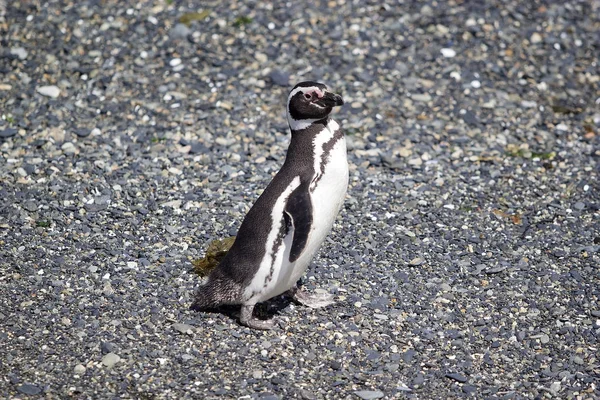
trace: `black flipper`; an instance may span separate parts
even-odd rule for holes
[[[288,199],[284,212],[287,216],[286,223],[288,223],[288,218],[291,219],[291,223],[294,229],[292,245],[289,258],[289,262],[295,262],[303,251],[308,239],[312,224],[312,205],[309,193],[308,187],[302,185],[294,190]]]

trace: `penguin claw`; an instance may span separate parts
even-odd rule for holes
[[[253,329],[264,330],[270,330],[274,329],[277,325],[275,318],[268,320],[261,320],[252,316],[254,307],[254,305],[242,305],[241,309],[240,318],[240,323],[245,326],[249,327]]]
[[[316,309],[325,307],[335,303],[334,298],[332,294],[326,292],[320,293],[309,294],[299,289],[297,289],[292,292],[292,298],[299,303],[308,307]]]

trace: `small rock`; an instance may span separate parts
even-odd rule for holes
[[[169,65],[172,67],[176,67],[180,65],[181,65],[182,61],[180,58],[174,58],[170,60]]]
[[[580,357],[578,356],[574,356],[573,359],[572,359],[574,363],[578,365],[582,365],[584,364],[584,360]]]
[[[473,80],[472,82],[471,80],[471,86],[474,88],[480,88],[481,86],[481,82],[477,80]]]
[[[355,391],[354,394],[360,398],[364,400],[369,400],[382,398],[384,397],[384,393],[380,391],[361,390],[363,391]]]
[[[0,138],[8,138],[16,135],[18,131],[17,130],[16,128],[7,128],[3,130],[0,130]]]
[[[488,274],[495,274],[499,273],[503,271],[508,267],[505,266],[499,266],[491,268],[485,270],[485,273]]]
[[[467,382],[468,378],[463,375],[459,373],[449,373],[444,376],[450,379],[454,380],[461,383]]]
[[[543,38],[541,34],[537,32],[535,32],[531,35],[530,40],[530,41],[532,44],[536,44],[542,42]]]
[[[25,201],[22,207],[26,210],[30,212],[34,212],[37,211],[38,207],[35,201],[31,200]]]
[[[410,159],[408,162],[409,165],[417,166],[421,166],[423,162],[421,158],[419,157],[415,157],[417,158]]]
[[[170,37],[176,39],[185,39],[191,32],[191,31],[185,24],[179,23],[172,28],[169,32]]]
[[[60,89],[56,86],[53,85],[49,86],[42,86],[37,88],[36,90],[39,94],[52,98],[57,98],[60,94]]]
[[[549,389],[552,394],[557,395],[561,388],[561,383],[557,381],[556,381],[551,384]]]
[[[255,379],[261,379],[263,375],[263,371],[259,370],[254,370],[252,373],[252,377]]]
[[[102,354],[114,353],[116,351],[117,347],[114,343],[108,342],[102,342],[100,347],[101,349]]]
[[[287,87],[289,84],[290,74],[284,71],[280,70],[277,69],[272,71],[269,76],[272,82],[276,85]]]
[[[412,100],[420,102],[428,102],[432,100],[431,96],[427,93],[420,94],[418,93],[411,96]]]
[[[29,395],[35,395],[40,394],[42,390],[38,386],[30,384],[24,384],[17,387],[17,391],[24,394]]]
[[[454,49],[448,48],[442,48],[441,51],[443,57],[448,58],[452,58],[456,56],[456,52]]]
[[[585,207],[585,203],[578,201],[580,202],[576,202],[573,207],[577,210],[583,210]]]
[[[411,266],[417,266],[422,265],[425,261],[425,260],[419,257],[417,257],[413,259],[409,262],[410,267]]]
[[[74,130],[74,133],[79,137],[83,138],[89,136],[91,132],[91,130],[87,128],[78,128]]]
[[[405,158],[408,157],[412,155],[412,150],[405,147],[402,147],[399,151],[398,155]]]
[[[546,334],[542,334],[540,337],[540,341],[542,344],[546,344],[549,343],[550,339],[550,337]]]
[[[20,60],[24,60],[27,58],[28,54],[28,52],[22,47],[14,47],[10,49],[11,54],[12,54],[17,56]]]
[[[66,142],[61,146],[61,150],[66,154],[72,154],[76,153],[77,149],[73,143],[71,142]]]
[[[177,323],[172,325],[173,329],[174,329],[179,332],[185,334],[192,334],[193,332],[193,328],[195,328],[191,325],[186,324],[182,323]]]
[[[120,357],[117,355],[113,353],[107,353],[102,359],[102,364],[109,368],[114,366],[116,363],[120,361]]]
[[[81,364],[77,364],[74,368],[74,373],[78,375],[83,375],[86,371],[86,367]]]

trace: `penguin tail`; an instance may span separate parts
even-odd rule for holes
[[[212,309],[222,305],[241,304],[241,287],[237,285],[233,282],[216,278],[218,279],[211,279],[205,284],[199,287],[194,297],[194,300],[189,309],[197,311],[208,309]]]

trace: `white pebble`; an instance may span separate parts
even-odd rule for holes
[[[481,85],[480,81],[476,80],[474,80],[471,82],[471,86],[474,88],[480,88],[481,86]]]
[[[41,95],[53,98],[57,98],[60,94],[60,89],[56,86],[53,85],[49,86],[42,86],[37,88],[36,91]]]
[[[182,62],[183,61],[179,58],[172,58],[169,63],[171,67],[175,67],[181,64]]]
[[[441,51],[443,57],[448,58],[452,58],[456,56],[456,52],[454,49],[448,48],[442,48]]]

